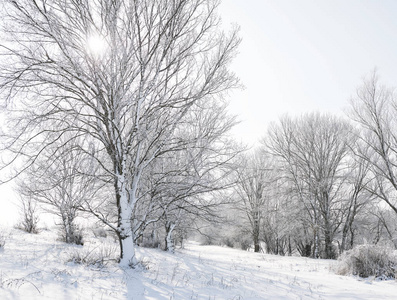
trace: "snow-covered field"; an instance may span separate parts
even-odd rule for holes
[[[117,245],[112,238],[87,238],[84,246],[72,246],[59,242],[55,233],[46,230],[37,235],[31,235],[15,229],[1,227],[0,235],[5,237],[6,243],[4,249],[0,251],[0,299],[62,299],[66,300],[93,299],[250,299],[397,299],[397,283],[393,281],[380,281],[341,276],[334,274],[335,261],[317,260],[295,257],[281,257],[242,251],[225,247],[209,246],[201,246],[190,241],[183,250],[179,250],[174,254],[166,253],[160,250],[139,248],[138,254],[143,266],[138,270],[121,270],[115,262],[109,261],[104,267],[67,262],[72,258],[84,258],[88,260],[102,256],[107,257],[109,253],[117,254]]]

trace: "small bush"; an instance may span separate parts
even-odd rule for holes
[[[21,201],[22,220],[21,220],[20,224],[17,225],[17,228],[26,232],[36,234],[39,232],[38,229],[38,225],[39,219],[37,211],[38,210],[37,205],[37,204],[33,199],[29,198],[22,198]]]
[[[82,230],[77,226],[73,224],[70,226],[69,226],[67,231],[66,232],[65,228],[61,228],[60,233],[61,240],[69,244],[84,245],[83,236]]]
[[[238,248],[245,251],[249,250],[251,247],[253,242],[252,240],[252,236],[248,233],[241,231],[234,235],[233,236],[233,240],[232,240],[234,249],[235,248]]]
[[[216,239],[209,235],[201,235],[200,238],[200,244],[204,246],[217,245],[219,244],[217,242]]]
[[[365,278],[374,276],[373,277],[383,280],[388,279],[395,279],[395,275],[397,264],[397,257],[394,255],[392,250],[386,247],[382,247],[374,245],[360,245],[342,254],[339,260],[337,273],[341,275],[346,275],[350,274],[359,276]]]
[[[73,243],[77,245],[82,245],[84,244],[83,240],[83,236],[81,231],[76,231],[73,236],[72,243]]]
[[[240,236],[228,237],[224,237],[221,241],[221,245],[223,245],[232,248],[239,248],[246,251],[247,250],[251,247],[252,243],[252,240],[250,236],[246,237],[239,235]]]
[[[159,248],[161,247],[161,243],[159,241],[155,240],[144,240],[144,241],[139,243],[139,246],[146,248]]]
[[[90,266],[98,268],[102,268],[106,266],[110,261],[114,261],[118,260],[114,257],[114,253],[117,253],[116,249],[110,248],[100,247],[102,248],[95,248],[90,250],[86,249],[75,249],[71,252],[69,254],[66,261],[84,265],[86,266]]]
[[[225,237],[221,240],[221,244],[231,248],[233,248],[235,243],[233,239],[230,237]]]
[[[159,233],[154,229],[150,230],[152,231],[144,232],[136,241],[136,242],[140,247],[149,248],[160,248],[162,247],[161,242],[159,239]]]

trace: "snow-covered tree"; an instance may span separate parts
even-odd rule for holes
[[[332,243],[336,232],[340,225],[340,209],[343,199],[341,191],[346,178],[346,161],[348,156],[351,131],[350,124],[339,118],[329,115],[324,115],[317,113],[311,113],[298,118],[283,117],[278,124],[274,124],[269,130],[265,143],[269,152],[284,163],[284,177],[290,182],[296,196],[302,205],[310,223],[312,232],[314,249],[312,253],[314,257],[320,257],[320,244],[324,242],[323,255],[326,259],[335,257]]]
[[[104,220],[117,234],[119,238],[121,265],[130,266],[136,264],[133,225],[142,175],[147,167],[158,157],[179,149],[187,142],[174,134],[184,125],[184,120],[188,112],[218,100],[229,90],[238,85],[238,79],[227,69],[239,43],[236,29],[225,35],[219,28],[220,21],[216,12],[219,1],[209,0],[119,0],[68,0],[4,0],[1,5],[3,30],[8,40],[0,46],[3,59],[0,74],[0,90],[2,101],[8,104],[9,114],[16,118],[12,128],[1,137],[12,156],[3,165],[7,166],[18,160],[19,172],[33,164],[45,149],[67,132],[74,136],[80,136],[99,147],[93,155],[114,188],[116,224]],[[91,152],[82,145],[81,151]],[[96,210],[95,215],[101,217],[101,213]]]
[[[224,204],[224,198],[219,194],[232,186],[230,174],[232,172],[231,161],[239,151],[225,135],[234,123],[234,118],[228,117],[225,104],[213,106],[204,106],[200,109],[188,113],[190,120],[183,129],[177,133],[181,140],[189,141],[181,150],[163,156],[151,164],[150,172],[146,172],[143,179],[145,188],[141,192],[143,199],[142,203],[149,203],[151,208],[163,223],[165,230],[165,249],[173,251],[168,245],[172,244],[174,228],[181,230],[183,226],[190,227],[194,220],[200,219],[209,220],[216,217],[220,205]],[[148,221],[142,220],[141,225],[144,229]],[[152,222],[156,220],[152,217],[148,219]]]
[[[19,178],[17,192],[25,199],[30,199],[36,203],[40,203],[46,211],[57,216],[57,225],[59,225],[62,238],[66,243],[71,243],[82,244],[82,239],[81,232],[79,232],[76,219],[84,203],[89,202],[96,198],[100,198],[100,190],[102,183],[93,176],[88,176],[88,174],[94,175],[93,168],[95,168],[91,156],[79,151],[78,144],[74,144],[77,148],[62,148],[64,141],[62,138],[58,141],[54,142],[53,147],[58,148],[57,154],[52,148],[44,149],[42,154],[32,166]]]
[[[264,153],[257,151],[250,155],[242,155],[236,169],[236,179],[235,190],[237,197],[237,202],[236,207],[243,211],[248,220],[251,235],[253,240],[255,253],[260,251],[260,239],[263,233],[262,231],[264,226],[263,222],[265,217],[265,208],[269,203],[274,195],[273,184],[276,180],[274,169],[269,158]]]
[[[363,83],[357,90],[356,96],[352,100],[352,109],[349,116],[359,125],[360,130],[357,135],[360,143],[355,155],[368,164],[372,180],[372,184],[367,186],[367,190],[369,191],[376,197],[382,200],[397,214],[397,203],[396,199],[397,191],[397,136],[396,132],[397,126],[397,104],[393,90],[380,84],[376,71],[374,71],[369,78],[365,79]]]
[[[370,188],[372,179],[369,175],[369,163],[358,156],[352,155],[347,164],[347,170],[346,179],[343,190],[345,194],[345,201],[341,203],[341,217],[342,215],[341,234],[339,248],[340,253],[348,249],[352,249],[355,241],[355,225],[357,217],[360,215],[367,204],[371,203],[374,197],[372,193],[367,190]],[[357,146],[354,142],[351,146],[354,153]]]

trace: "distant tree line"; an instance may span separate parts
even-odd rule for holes
[[[235,195],[241,222],[236,223],[234,231],[238,233],[233,238],[238,242],[239,231],[245,231],[251,235],[254,251],[259,251],[261,246],[263,251],[281,255],[297,253],[303,256],[318,258],[335,258],[341,253],[361,243],[386,243],[396,247],[397,187],[397,141],[396,102],[392,90],[379,84],[376,71],[357,90],[356,96],[351,99],[351,108],[348,114],[349,118],[320,113],[309,113],[296,117],[284,116],[277,122],[270,125],[258,150],[243,155],[236,171]]]

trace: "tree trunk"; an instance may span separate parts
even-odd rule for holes
[[[134,235],[132,231],[132,224],[131,224],[134,205],[136,202],[135,189],[131,189],[128,194],[126,185],[125,184],[122,175],[117,178],[115,186],[116,188],[116,198],[118,206],[118,220],[117,235],[119,239],[120,251],[120,266],[125,268],[129,267],[133,267],[137,264],[137,260],[135,256],[135,248]]]
[[[166,232],[165,239],[165,251],[172,252],[170,253],[174,253],[175,249],[174,242],[172,236],[173,231],[176,225],[172,222],[171,221],[167,221],[165,225]]]
[[[135,245],[134,238],[133,234],[131,230],[131,221],[128,219],[122,221],[118,229],[118,234],[120,249],[120,267],[133,267],[137,264],[137,260],[135,256]]]
[[[329,230],[325,230],[324,233],[324,237],[325,247],[324,251],[325,257],[323,258],[328,259],[333,259],[335,258],[335,254],[333,250],[333,247],[331,233],[330,234]]]
[[[137,260],[135,256],[135,245],[134,240],[132,236],[122,236],[120,240],[120,266],[126,268],[130,267],[130,268],[134,267],[137,263]]]
[[[350,230],[351,237],[350,240],[350,249],[352,249],[354,245],[354,241],[355,235],[354,229],[351,225]]]
[[[260,231],[259,227],[260,225],[258,220],[254,220],[253,240],[254,242],[254,252],[259,252],[260,250],[259,235]]]
[[[352,233],[353,231],[352,227],[353,225],[354,217],[354,213],[351,217],[349,213],[348,219],[345,224],[343,228],[342,239],[340,250],[340,253],[338,254],[342,254],[348,248],[347,243],[349,231],[351,234],[350,248],[354,247],[353,246],[354,234]]]
[[[313,252],[313,258],[318,258],[319,256],[319,235],[318,230],[319,229],[315,228],[314,233],[314,242],[313,249],[314,247]]]
[[[343,227],[341,243],[339,250],[339,254],[342,254],[346,249],[346,244],[348,233],[348,227],[346,223],[344,227]]]
[[[329,219],[329,215],[328,212],[324,221],[324,244],[325,242],[324,249],[324,258],[327,259],[334,259],[335,257],[335,255],[333,247],[333,240],[330,222]]]

